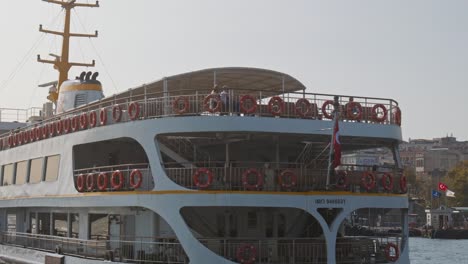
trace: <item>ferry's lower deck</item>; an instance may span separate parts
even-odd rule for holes
[[[370,198],[358,195],[336,194],[319,194],[315,195],[300,193],[294,195],[274,194],[261,194],[219,193],[193,194],[189,192],[156,192],[144,194],[99,196],[94,194],[81,199],[65,198],[66,207],[45,207],[53,198],[36,199],[34,207],[4,209],[0,210],[2,227],[7,227],[1,234],[1,244],[36,249],[89,259],[111,260],[119,262],[170,263],[391,263],[406,263],[408,255],[406,238],[407,234],[406,200],[399,196]],[[106,207],[110,200],[121,203],[123,207]],[[376,203],[383,204],[383,208],[374,208]],[[209,201],[214,205],[206,206]]]

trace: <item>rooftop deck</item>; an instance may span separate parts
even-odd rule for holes
[[[271,96],[271,91],[251,91],[247,94],[237,94],[231,90],[227,90],[227,95],[214,94],[204,90],[188,91],[182,95],[174,96],[165,93],[140,95],[97,102],[27,126],[13,130],[0,136],[0,150],[7,149],[45,139],[83,130],[125,122],[165,117],[190,116],[236,116],[255,117],[288,118],[310,120],[326,120],[332,118],[333,104],[334,95],[299,92],[294,92]],[[340,105],[340,120],[348,122],[359,122],[380,125],[401,125],[401,112],[395,100],[378,98],[338,96]],[[14,121],[21,121],[24,116],[18,112]],[[0,110],[0,114],[5,112]]]

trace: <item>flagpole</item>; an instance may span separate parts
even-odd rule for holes
[[[329,159],[327,172],[326,185],[326,190],[329,190],[330,186],[330,179],[332,163],[332,155],[334,151],[334,135],[335,123],[338,122],[338,111],[339,107],[338,96],[334,96],[334,102],[333,107],[334,105],[333,116],[333,126],[331,130],[331,142],[330,146]]]

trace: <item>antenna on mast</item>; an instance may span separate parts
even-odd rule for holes
[[[95,67],[95,62],[93,59],[92,63],[85,63],[69,62],[69,45],[70,37],[98,37],[98,31],[96,30],[94,34],[70,33],[71,10],[75,7],[99,7],[99,1],[96,1],[95,4],[76,3],[76,0],[63,1],[55,0],[42,0],[45,2],[60,5],[65,9],[65,19],[64,28],[63,32],[48,30],[43,28],[41,24],[38,31],[50,34],[59,35],[63,37],[62,48],[61,56],[50,54],[56,59],[52,60],[41,59],[40,55],[37,55],[37,61],[43,63],[53,64],[55,69],[59,71],[59,77],[57,85],[57,89],[49,90],[49,95],[47,98],[54,103],[56,103],[58,98],[58,94],[60,89],[61,84],[68,79],[68,72],[72,66],[78,66]]]

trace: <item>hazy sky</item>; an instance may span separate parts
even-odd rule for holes
[[[105,94],[109,95],[174,74],[211,67],[240,66],[266,68],[287,73],[300,80],[312,92],[390,98],[399,102],[402,112],[404,139],[441,137],[452,133],[460,140],[468,140],[468,1],[392,0],[385,1],[373,0],[351,1],[275,0],[165,0],[100,0],[100,8],[77,8],[73,13],[73,30],[81,32],[99,30],[99,39],[73,39],[71,60],[87,62],[95,58]],[[61,7],[36,0],[10,1],[0,9],[1,58],[0,69],[0,107],[26,108],[43,104],[48,91],[36,85],[57,79],[57,72],[49,65],[35,63],[37,53],[45,59],[50,52],[60,54],[61,38],[37,32],[39,23],[50,29],[61,30],[63,23]],[[70,77],[78,75],[84,68],[72,68]]]

